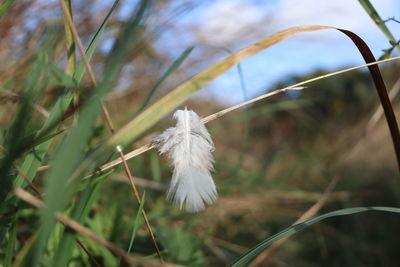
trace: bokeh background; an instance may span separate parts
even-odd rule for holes
[[[214,179],[219,193],[218,201],[201,213],[186,213],[165,200],[165,191],[171,176],[171,169],[166,159],[152,150],[128,161],[141,193],[145,192],[145,207],[167,261],[188,266],[224,266],[263,240],[288,227],[317,202],[326,197],[317,214],[357,206],[399,206],[400,182],[394,152],[386,122],[379,110],[379,101],[368,70],[362,69],[307,84],[305,90],[282,94],[255,103],[221,117],[207,125],[216,146]],[[269,35],[289,27],[314,24],[335,26],[355,32],[369,45],[376,58],[394,56],[399,52],[377,26],[358,1],[281,0],[261,1],[256,0],[186,1],[153,0],[141,23],[136,45],[130,49],[118,78],[104,100],[117,129],[133,118],[138,108],[145,102],[155,85],[177,59],[187,52],[183,63],[167,77],[150,97],[150,104],[160,99],[175,87],[212,64]],[[362,57],[349,39],[341,33],[332,30],[301,34],[249,58],[192,95],[181,107],[187,106],[203,117],[267,92],[337,70],[363,64]],[[399,215],[372,212],[334,218],[309,227],[254,262],[252,266],[399,266]],[[50,38],[51,64],[60,71],[67,67],[63,14],[58,1],[16,0],[0,21],[0,124],[6,130],[19,108],[15,95],[23,89],[19,82],[30,70],[33,56],[42,49],[44,41]],[[122,167],[117,167],[104,183],[89,215],[82,223],[122,249],[128,246],[138,206],[131,195],[129,184]],[[138,1],[121,0],[100,40],[91,62],[95,75],[99,80],[106,71],[104,63],[118,40],[117,36],[138,5]],[[85,48],[97,30],[114,1],[72,1],[73,19]],[[40,215],[33,209],[25,208],[19,217],[15,250],[15,258],[36,230]],[[371,1],[395,38],[400,37],[400,2],[395,0]],[[400,88],[399,63],[388,63],[380,66],[386,85],[392,91],[394,111],[399,114],[397,93]],[[38,103],[40,113],[46,115],[59,95],[61,86],[54,81],[61,77],[54,71],[52,79]],[[156,257],[152,242],[145,226],[141,223],[132,249],[134,253]],[[94,242],[83,239],[88,249],[102,266],[118,266],[118,258]],[[174,123],[170,114],[125,150],[129,151],[148,143],[156,135]],[[76,245],[68,266],[87,266],[94,264]],[[88,147],[94,147],[109,135],[104,125],[99,122]],[[34,183],[41,189],[45,183],[45,173],[37,173]],[[88,76],[84,76],[80,88],[89,90],[93,86]],[[53,254],[51,242],[58,243],[53,235],[47,253],[50,259]],[[42,164],[51,162],[52,151]],[[6,255],[4,241],[0,253]],[[330,195],[323,194],[329,186]]]

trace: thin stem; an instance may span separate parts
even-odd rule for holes
[[[77,45],[82,57],[88,71],[89,76],[93,84],[97,87],[97,83],[92,69],[87,59],[80,39],[75,26],[65,4],[63,0],[59,0],[66,17],[72,33],[72,35]],[[164,262],[156,240],[152,230],[146,214],[144,210],[141,210],[148,229],[157,251],[158,256],[159,255],[161,262]],[[140,198],[135,186],[134,182],[126,162],[125,162],[124,166],[125,166],[126,173],[131,183],[132,189],[137,200],[140,205]],[[109,129],[113,133],[115,132],[113,124],[110,118],[109,112],[103,104],[102,106],[104,117]],[[123,160],[124,156],[121,149],[118,150]]]
[[[141,202],[141,198],[139,193],[135,185],[133,176],[132,175],[128,165],[125,159],[124,160],[124,155],[120,146],[117,146],[117,150],[123,163],[124,168],[128,178],[131,186],[132,192],[137,201],[140,206]],[[156,239],[151,226],[144,208],[142,210],[142,214],[147,228],[149,232],[161,262],[162,263],[164,262],[163,258]]]
[[[230,112],[245,106],[261,100],[272,96],[279,93],[290,90],[298,90],[302,89],[302,86],[309,83],[329,77],[335,76],[344,73],[370,66],[388,62],[398,60],[400,59],[400,56],[390,58],[381,60],[380,60],[357,66],[344,69],[334,72],[316,77],[290,86],[267,93],[247,101],[226,109],[213,114],[202,119],[203,123],[207,123],[220,117]],[[154,143],[149,143],[128,153],[124,157],[125,160],[129,160],[158,146]],[[99,168],[99,171],[104,171],[122,163],[122,159],[120,158],[103,165]],[[47,170],[51,165],[45,165],[38,168],[38,172],[39,171]],[[86,177],[90,177],[90,175]]]
[[[75,26],[73,22],[72,17],[64,1],[65,0],[60,0],[60,4],[62,8],[67,22],[71,31],[73,39],[74,39],[76,43],[82,57],[84,63],[88,72],[90,78],[94,86],[97,86],[97,82],[92,69],[84,51],[83,45],[82,44]],[[111,132],[111,133],[115,133],[115,129],[107,109],[103,102],[102,106],[103,114],[107,125]]]
[[[66,10],[64,10],[64,24],[66,40],[67,52],[67,62],[68,60],[66,72],[68,75],[72,75],[75,72],[76,68],[76,59],[75,46],[75,42],[73,38],[71,29],[70,25],[67,20],[68,20],[68,16],[72,18],[72,14],[71,1],[69,0],[62,0],[65,6],[66,6]]]
[[[83,243],[76,238],[75,239],[75,240],[79,246],[87,255],[90,259],[97,267],[101,267],[101,266],[94,257],[84,245]]]
[[[24,172],[21,168],[14,163],[13,164],[14,168],[16,169],[18,174],[22,177],[29,186],[35,193],[37,196],[41,196],[41,194],[38,188],[34,185],[30,179]]]
[[[68,22],[68,17],[71,17],[71,21],[72,19],[72,7],[71,0],[62,0],[66,8],[64,11],[64,25],[66,41],[67,53],[67,63],[66,74],[72,76],[73,74],[76,70],[76,54],[75,43],[70,25]],[[73,98],[73,103],[74,107],[77,107],[79,102],[79,95],[75,94]],[[74,114],[73,119],[73,125],[76,125],[78,120],[78,114]]]
[[[67,227],[105,247],[111,251],[111,252],[120,257],[129,264],[148,264],[144,266],[157,266],[156,264],[152,263],[151,259],[145,259],[138,256],[134,256],[130,255],[123,250],[115,246],[110,242],[95,234],[88,228],[84,226],[62,213],[55,214],[58,221]],[[31,194],[27,191],[21,188],[17,188],[13,191],[17,197],[28,203],[36,208],[41,209],[45,208],[43,201],[37,198]]]

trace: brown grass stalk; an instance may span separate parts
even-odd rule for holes
[[[30,188],[34,191],[37,196],[41,196],[41,194],[38,188],[34,185],[30,179],[19,166],[14,163],[13,162],[13,166],[16,170],[19,175],[23,178]]]
[[[132,192],[135,198],[139,205],[141,204],[141,198],[139,193],[135,185],[133,176],[132,175],[128,165],[125,159],[124,160],[124,155],[120,146],[119,147],[118,145],[117,150],[123,163],[124,169],[125,171],[131,186]],[[163,257],[159,248],[158,243],[156,239],[151,226],[144,208],[142,210],[142,215],[144,219],[147,228],[149,232],[151,237],[157,253],[162,263],[164,262]]]
[[[128,264],[137,264],[140,266],[148,266],[152,267],[161,266],[179,266],[174,264],[169,263],[165,263],[161,265],[153,260],[136,255],[134,256],[129,254],[123,250],[115,246],[110,242],[100,237],[94,233],[88,228],[80,224],[66,215],[61,213],[57,213],[56,216],[57,220],[67,227],[84,236],[94,241],[98,244],[105,247],[111,251],[111,252],[120,257]],[[42,201],[25,190],[21,188],[17,188],[13,191],[17,197],[31,205],[36,208],[41,209],[45,208],[44,202]]]
[[[64,13],[67,22],[72,34],[72,36],[80,52],[83,61],[85,65],[90,78],[94,86],[97,86],[97,82],[93,71],[87,58],[81,41],[76,28],[73,22],[71,13],[70,13],[68,8],[64,1],[65,0],[60,0],[60,4]],[[110,129],[111,133],[115,133],[115,129],[108,111],[104,104],[102,104],[102,107],[104,118],[109,129]]]
[[[69,11],[67,6],[64,1],[65,0],[60,0],[60,4],[62,8],[73,37],[73,38],[76,43],[88,72],[90,78],[95,87],[97,86],[97,82],[93,71],[87,58],[82,44],[72,19],[71,13]],[[160,251],[159,247],[146,214],[145,210],[143,208],[142,212],[146,225],[155,246],[156,250],[161,262],[163,262],[163,258]],[[136,188],[134,181],[128,166],[125,161],[124,166],[128,178],[131,184],[132,190],[137,201],[140,205],[141,200]],[[102,104],[102,108],[105,120],[108,127],[113,134],[115,129],[111,119],[108,111],[104,104]],[[122,149],[117,149],[121,156],[121,159],[125,159],[123,154]]]
[[[87,255],[94,264],[97,267],[101,267],[101,266],[97,261],[95,258],[84,245],[81,241],[76,238],[75,239],[75,240],[79,246]]]

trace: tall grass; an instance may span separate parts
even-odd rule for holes
[[[93,63],[93,58],[105,34],[111,31],[109,23],[119,4],[118,0],[114,1],[95,31],[90,33],[86,50],[80,52],[82,38],[78,34],[79,25],[74,25],[74,11],[69,0],[61,0],[58,7],[64,14],[64,20],[58,26],[63,27],[64,32],[45,30],[33,45],[36,49],[26,57],[26,67],[8,76],[1,75],[0,85],[8,95],[15,97],[10,116],[4,116],[5,129],[1,129],[0,194],[0,263],[4,266],[76,266],[89,265],[102,266],[129,265],[152,266],[183,264],[190,266],[203,266],[207,264],[206,254],[201,247],[204,243],[219,262],[231,262],[231,266],[246,266],[274,243],[304,230],[313,229],[309,226],[325,219],[372,211],[384,212],[396,217],[400,208],[385,206],[354,207],[336,210],[316,216],[324,204],[316,206],[296,224],[278,232],[240,256],[231,251],[244,251],[240,245],[220,242],[221,246],[216,246],[217,238],[212,242],[212,229],[203,230],[202,237],[196,237],[186,231],[192,225],[194,216],[207,218],[207,214],[190,215],[167,207],[161,193],[153,192],[140,195],[135,183],[149,184],[146,179],[136,178],[139,173],[154,177],[159,188],[166,169],[151,149],[156,147],[155,143],[139,146],[147,141],[146,134],[154,135],[155,126],[196,92],[246,59],[294,36],[307,32],[326,30],[337,30],[350,38],[365,60],[367,64],[318,76],[289,85],[204,117],[203,123],[218,122],[222,117],[237,114],[247,122],[264,112],[260,109],[246,111],[241,108],[282,93],[296,90],[307,91],[305,85],[362,68],[368,67],[389,127],[397,162],[400,169],[400,134],[395,115],[378,64],[399,59],[394,57],[377,62],[366,43],[353,32],[332,27],[311,25],[290,28],[267,37],[219,61],[157,98],[156,92],[191,55],[194,47],[187,48],[143,95],[144,99],[128,112],[130,119],[120,128],[112,129],[113,116],[101,117],[102,112],[108,115],[108,106],[103,102],[120,80],[125,67],[130,65],[129,58],[144,46],[142,35],[153,10],[150,1],[139,1],[129,18],[118,26],[118,33],[109,52],[100,62]],[[301,107],[309,100],[288,103],[282,101],[271,107],[285,111]],[[115,173],[121,173],[130,184],[137,202],[132,201],[128,184],[119,185],[110,181]],[[253,179],[243,167],[229,166],[227,173],[235,179],[245,176]],[[14,1],[5,1],[0,7],[0,20],[13,8]],[[62,50],[66,61],[58,58],[59,40],[64,40]],[[333,188],[329,188],[323,202],[333,193]],[[121,149],[114,153],[119,146],[130,152],[124,155]],[[124,172],[120,171],[119,163],[124,163]],[[239,158],[241,162],[249,144]],[[372,12],[372,5],[363,4]],[[61,62],[66,64],[64,69],[60,68]],[[231,190],[237,193],[237,187]],[[220,208],[219,213],[226,209]]]

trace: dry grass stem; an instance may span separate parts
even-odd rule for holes
[[[137,189],[135,185],[133,176],[132,175],[128,165],[125,159],[124,160],[124,155],[120,146],[119,147],[118,145],[117,150],[123,163],[124,169],[126,173],[131,186],[132,192],[137,201],[140,206],[141,202],[141,198]],[[156,251],[162,264],[164,261],[156,239],[151,226],[144,208],[142,210],[142,215],[144,219],[145,223],[153,242],[156,249]]]
[[[104,246],[116,255],[120,257],[129,264],[138,264],[141,266],[161,266],[150,259],[145,259],[141,257],[129,255],[128,253],[121,249],[115,246],[110,242],[98,236],[94,233],[91,230],[65,215],[61,213],[56,213],[56,219],[67,227],[84,236],[94,241],[98,244]],[[37,198],[25,190],[21,188],[15,188],[14,192],[16,196],[36,208],[40,209],[45,208],[43,201]],[[178,266],[168,263],[162,266]]]
[[[79,246],[87,255],[94,264],[95,266],[100,267],[101,267],[101,266],[93,256],[84,245],[83,243],[76,238],[75,239],[75,240]]]
[[[258,101],[272,96],[289,90],[301,90],[305,88],[306,87],[302,87],[294,85],[285,88],[276,90],[262,95],[252,99],[236,105],[230,107],[208,116],[202,119],[202,122],[205,124],[218,118],[232,111],[236,110],[240,108]]]
[[[61,5],[72,33],[73,38],[76,43],[88,72],[90,78],[95,87],[97,86],[97,82],[93,71],[87,58],[85,54],[84,49],[71,16],[65,3],[63,0],[59,0]],[[163,259],[155,237],[148,219],[145,211],[143,208],[142,212],[147,228],[150,234],[161,262],[163,262]],[[131,184],[132,190],[137,201],[140,205],[141,200],[138,192],[134,183],[133,178],[130,172],[129,168],[125,161],[124,165],[127,176]],[[111,133],[115,133],[115,129],[108,111],[104,104],[102,104],[102,108],[105,120],[107,125],[111,132]],[[124,157],[122,150],[118,150],[123,160]]]
[[[75,26],[72,19],[71,13],[70,13],[68,8],[63,0],[60,0],[60,4],[64,13],[67,22],[71,31],[73,38],[76,43],[82,57],[84,63],[88,72],[90,78],[95,87],[96,85],[97,87],[97,82],[93,71],[87,58],[82,44]],[[111,132],[111,133],[115,133],[115,129],[108,111],[104,104],[102,104],[102,109],[105,120],[107,125]]]
[[[237,105],[228,108],[203,118],[203,123],[207,123],[220,117],[230,112],[240,108],[258,101],[289,90],[300,90],[304,88],[303,85],[322,79],[340,74],[351,71],[378,64],[396,60],[400,60],[400,56],[382,60],[381,60],[361,65],[354,67],[348,68],[331,73],[313,78],[290,86],[267,93]],[[145,145],[126,154],[124,158],[126,161],[141,154],[158,146],[156,144],[150,143]],[[120,158],[103,165],[99,169],[99,171],[103,171],[113,167],[121,163],[122,161]]]
[[[24,172],[21,168],[14,163],[13,164],[13,165],[17,172],[25,181],[29,186],[35,193],[37,196],[41,196],[41,194],[38,188],[34,185],[30,179]]]
[[[267,93],[242,103],[218,112],[203,118],[203,122],[207,123],[220,117],[226,114],[239,108],[269,97],[282,92],[289,90],[300,90],[304,88],[303,85],[319,80],[329,77],[335,76],[343,73],[363,68],[370,66],[392,61],[399,60],[400,56],[394,57],[365,64],[340,70],[335,72],[313,78],[290,86]],[[123,159],[128,160],[157,147],[157,144],[149,143],[126,154]],[[104,171],[122,163],[122,158],[117,158],[119,159],[114,160],[99,167],[99,171]],[[38,168],[38,171],[42,171],[46,170],[51,166],[45,165]],[[93,175],[91,174],[84,178],[88,178]]]
[[[150,143],[145,145],[126,154],[125,155],[123,159],[126,160],[128,160],[135,157],[152,149],[158,146],[155,144]],[[119,158],[115,160],[103,165],[99,169],[101,172],[111,168],[123,162],[122,158]],[[92,174],[91,175],[90,175],[84,178],[89,178]]]
[[[205,124],[218,118],[232,111],[240,108],[246,105],[253,103],[262,99],[270,97],[279,93],[290,90],[301,90],[305,87],[299,87],[292,86],[285,88],[276,90],[260,96],[239,104],[220,111],[206,117],[201,120]],[[128,160],[137,156],[158,146],[154,143],[150,143],[145,145],[126,154],[123,159]],[[104,171],[122,163],[122,157],[103,165],[99,169],[99,171]],[[92,175],[85,177],[86,179]]]

